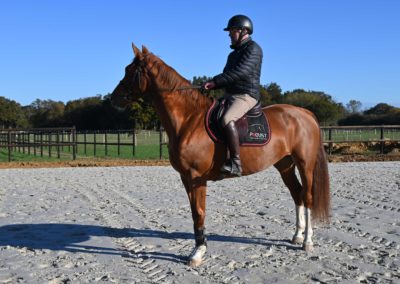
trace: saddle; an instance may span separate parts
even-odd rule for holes
[[[267,144],[270,140],[271,135],[268,120],[262,109],[259,101],[248,113],[234,123],[239,133],[239,142],[241,146],[262,146]],[[217,143],[226,143],[226,139],[224,136],[221,122],[221,118],[224,114],[228,107],[229,101],[223,98],[216,100],[215,99],[207,112],[205,119],[205,124],[207,132],[212,140]]]

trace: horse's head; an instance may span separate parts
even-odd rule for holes
[[[125,70],[125,74],[123,78],[114,90],[111,95],[111,100],[113,105],[119,108],[125,108],[127,105],[149,93],[150,89],[150,79],[148,73],[146,58],[150,54],[146,47],[142,46],[142,52],[132,43],[132,48],[135,56],[133,62],[126,66]]]

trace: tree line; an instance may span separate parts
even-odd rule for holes
[[[111,105],[110,94],[100,95],[69,101],[66,103],[59,101],[37,99],[29,105],[25,106],[4,97],[0,97],[0,128],[31,128],[54,127],[66,127],[75,126],[78,130],[101,129],[128,129],[132,128],[153,129],[159,127],[159,120],[152,105],[148,102],[141,100],[132,104],[125,111],[119,111]],[[351,100],[345,105],[336,101],[329,95],[323,92],[297,89],[283,93],[281,87],[276,82],[260,86],[262,106],[284,103],[302,107],[307,109],[314,113],[321,125],[400,125],[400,109],[385,103],[380,103],[370,109],[362,110],[362,103],[356,100]],[[197,86],[210,78],[204,76],[193,78],[192,83]],[[217,98],[223,96],[223,90],[215,90],[210,92],[210,96]]]

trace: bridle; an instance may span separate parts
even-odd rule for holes
[[[143,92],[141,92],[140,88],[141,82],[143,75],[145,69],[147,71],[152,68],[150,68],[146,67],[142,59],[135,63],[136,67],[136,68],[133,75],[133,84],[135,84],[131,87],[131,91],[129,86],[127,86],[123,79],[122,81],[121,79],[120,83],[127,92],[127,94],[122,98],[128,100],[128,97],[132,95],[133,91],[133,86],[138,85],[139,95],[143,96],[147,94]],[[209,90],[204,90],[203,86],[197,85],[192,85],[188,86],[184,86],[176,88],[163,88],[157,89],[154,91],[161,92],[166,92],[179,91],[195,89],[200,89],[201,93],[204,94],[209,92]]]

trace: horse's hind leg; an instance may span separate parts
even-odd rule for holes
[[[304,240],[304,236],[303,235],[305,229],[305,225],[304,206],[302,205],[296,205],[296,230],[292,240],[292,243],[297,244],[303,244]]]
[[[293,243],[298,244],[302,244],[304,240],[303,233],[305,229],[305,224],[304,207],[302,199],[302,187],[296,176],[295,171],[295,164],[290,156],[286,156],[274,165],[279,171],[284,183],[288,188],[290,192],[296,206],[296,230],[292,240]]]
[[[311,209],[313,206],[312,183],[313,181],[313,169],[310,165],[310,161],[305,162],[303,159],[297,166],[299,170],[299,173],[301,177],[302,187],[302,196],[303,202],[305,206],[305,238],[303,244],[303,249],[306,251],[313,251],[313,243],[312,239],[313,233],[311,218]]]

